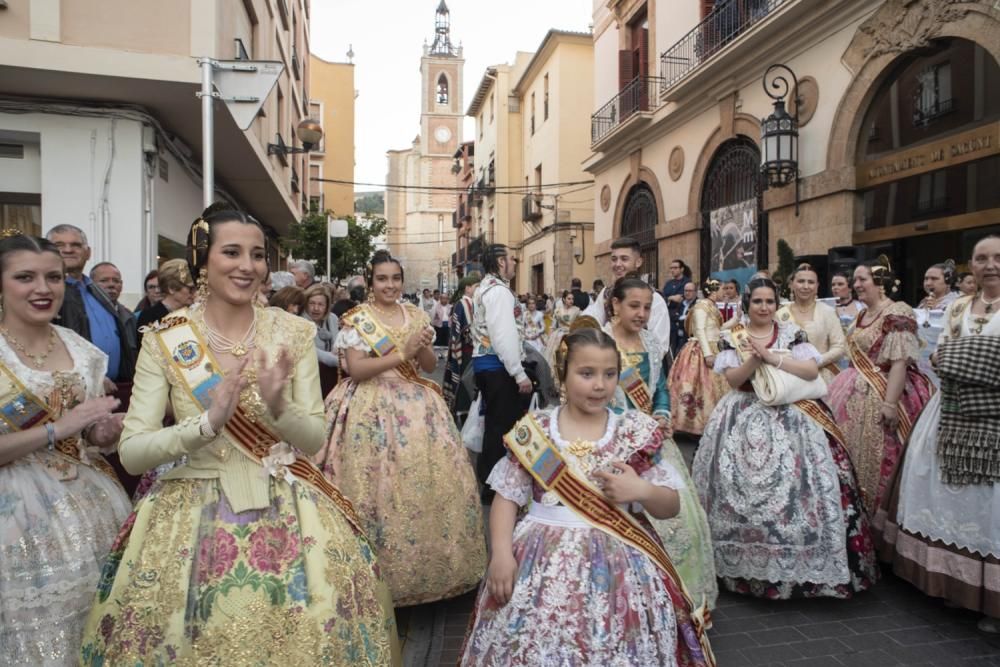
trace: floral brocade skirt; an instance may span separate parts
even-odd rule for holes
[[[717,402],[728,392],[729,388],[723,376],[716,373],[705,364],[705,358],[698,340],[690,340],[681,348],[670,370],[668,381],[670,396],[673,427],[675,431],[697,435],[701,435],[710,416]]]
[[[706,664],[687,611],[650,557],[618,539],[578,521],[539,521],[529,514],[518,521],[513,534],[513,553],[518,565],[511,599],[501,607],[483,584],[476,599],[471,626],[460,663],[464,667],[485,666],[528,667],[556,665],[625,667],[635,665],[689,666]]]
[[[425,387],[395,376],[382,376],[357,384],[352,379],[341,383],[326,399],[326,408],[330,435],[327,447],[316,457],[323,471],[353,504],[365,532],[374,545],[381,570],[397,607],[416,605],[457,596],[475,588],[486,570],[486,549],[481,506],[474,472],[449,410],[440,395]]]
[[[269,665],[278,663],[310,665],[390,665],[400,663],[393,608],[370,546],[327,499],[301,483],[271,482],[271,504],[267,509],[233,512],[216,479],[172,479],[159,482],[137,507],[120,532],[105,565],[96,601],[86,624],[81,655],[83,665]]]
[[[839,374],[830,384],[826,401],[842,431],[857,477],[864,505],[872,520],[873,536],[880,559],[892,561],[894,535],[896,529],[892,495],[902,468],[907,442],[901,442],[896,432],[883,428],[880,418],[883,401],[881,395],[872,388],[861,373],[852,366]],[[899,404],[914,424],[935,390],[929,381],[912,365],[907,367],[905,385]]]

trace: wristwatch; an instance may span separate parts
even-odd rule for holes
[[[202,413],[199,422],[199,433],[202,438],[206,440],[212,440],[216,438],[217,434],[213,428],[209,420],[207,411]]]

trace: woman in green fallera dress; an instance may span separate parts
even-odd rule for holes
[[[625,277],[615,283],[609,303],[609,319],[603,330],[614,338],[622,356],[622,370],[619,384],[611,407],[618,415],[627,410],[638,410],[655,417],[664,433],[662,451],[664,458],[680,472],[686,485],[680,492],[681,508],[677,516],[662,520],[647,516],[662,540],[690,595],[697,605],[704,603],[713,609],[718,594],[712,545],[706,515],[700,503],[682,454],[672,438],[670,399],[662,366],[664,352],[655,336],[645,329],[652,307],[652,290],[643,280]]]

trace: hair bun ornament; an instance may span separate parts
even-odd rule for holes
[[[196,271],[207,263],[207,256],[208,252],[210,227],[203,217],[199,217],[191,225],[187,247],[187,261],[192,271]]]
[[[714,278],[709,278],[704,281],[703,285],[703,289],[708,293],[713,293],[717,291],[721,288],[721,283],[718,279]]]
[[[587,315],[583,315],[576,318],[570,326],[568,331],[571,333],[582,329],[591,328],[600,330],[601,326],[597,320],[591,316]],[[562,343],[565,344],[565,338]]]
[[[9,238],[21,236],[23,235],[23,231],[19,229],[15,228],[4,228],[0,233],[0,238]]]

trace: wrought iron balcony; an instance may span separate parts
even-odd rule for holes
[[[792,0],[729,0],[717,3],[711,13],[693,29],[667,50],[661,54],[661,76],[664,82],[664,92],[688,76],[714,55],[777,9]]]
[[[664,81],[661,77],[642,76],[635,78],[623,87],[615,97],[592,115],[592,145],[597,143],[606,137],[614,130],[638,113],[655,111],[660,105],[660,95]]]

